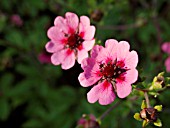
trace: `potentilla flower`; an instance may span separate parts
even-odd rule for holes
[[[162,50],[169,55],[169,56],[165,61],[166,71],[169,72],[170,72],[170,46],[170,42],[167,42],[162,45]]]
[[[79,64],[80,63],[81,63],[84,58],[88,57],[88,51],[91,50],[94,45],[95,41],[94,37],[95,31],[95,27],[90,25],[90,21],[88,17],[86,16],[81,16],[79,21],[79,17],[75,14],[70,12],[68,12],[65,14],[65,18],[64,18],[60,16],[56,17],[56,18],[54,22],[54,26],[50,28],[49,29],[47,33],[47,34],[50,39],[50,40],[46,45],[46,50],[51,53],[53,53],[52,57],[51,55],[51,60],[54,65],[58,65],[61,64],[62,69],[68,69],[74,66],[76,58]]]
[[[133,87],[130,85],[136,81],[138,76],[138,72],[136,68],[138,61],[138,56],[136,52],[137,51],[129,51],[130,47],[129,43],[125,41],[121,41],[119,42],[113,39],[110,39],[105,42],[105,48],[101,46],[97,45],[92,49],[91,53],[91,57],[84,59],[81,65],[82,69],[84,70],[84,72],[80,74],[78,78],[80,83],[83,87],[93,86],[91,90],[87,93],[87,98],[90,103],[94,103],[98,100],[101,105],[105,105],[109,104],[113,102],[115,98],[115,92],[116,92],[119,98],[124,98],[129,95]]]
[[[78,121],[77,126],[76,128],[100,128],[99,123],[94,115],[90,114],[89,115],[83,114],[83,117]]]
[[[38,58],[39,62],[43,64],[47,64],[51,63],[51,58],[50,60],[51,54],[44,51],[38,54]]]
[[[20,16],[21,15],[15,14],[13,14],[10,18],[12,24],[17,25],[15,26],[21,27],[23,25],[23,21]]]

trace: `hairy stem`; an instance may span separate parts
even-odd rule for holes
[[[123,102],[120,101],[118,102],[104,112],[99,118],[101,120],[103,120],[105,117],[106,116],[115,108],[121,104]]]
[[[144,96],[146,101],[147,108],[150,108],[150,103],[149,98],[147,92],[144,92]]]

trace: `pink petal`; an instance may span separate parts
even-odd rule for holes
[[[78,81],[79,80],[81,86],[86,87],[90,86],[96,83],[100,78],[100,77],[95,76],[97,75],[91,74],[87,74],[85,72],[81,73],[78,77]]]
[[[105,46],[106,47],[108,56],[111,57],[115,56],[117,50],[118,42],[117,40],[113,39],[108,39],[107,41],[106,39]]]
[[[117,51],[117,55],[118,61],[126,58],[128,51],[129,53],[130,46],[128,42],[124,41],[120,41],[118,44]]]
[[[76,31],[78,27],[79,21],[78,17],[75,13],[67,12],[65,15],[67,23],[68,27],[69,25],[70,31],[71,33]]]
[[[92,88],[88,93],[87,96],[87,98],[90,103],[94,103],[98,100],[100,101],[98,102],[102,105],[107,105],[114,101],[115,98],[115,94],[114,94],[112,85],[106,81],[105,81],[101,83],[100,83]]]
[[[80,28],[80,33],[79,31],[81,37],[85,40],[92,40],[93,39],[95,34],[95,30],[96,30],[94,26],[90,26],[85,29],[81,31],[81,30]],[[81,27],[81,24],[80,25]],[[82,35],[82,33],[83,33],[83,34]]]
[[[64,70],[69,69],[74,66],[75,62],[75,55],[73,51],[70,51],[70,49],[68,49],[63,52],[65,52],[64,55],[63,62],[62,60],[61,65],[62,69],[66,69]]]
[[[99,99],[101,90],[101,83],[97,85],[92,88],[87,94],[87,99],[89,103],[94,103]]]
[[[170,72],[170,57],[168,57],[165,62],[166,70],[168,72]]]
[[[54,23],[54,24],[60,32],[62,32],[66,34],[68,34],[69,27],[67,26],[66,19],[62,18],[64,17],[59,16],[55,18]]]
[[[92,58],[96,58],[98,55],[99,53],[100,55],[101,50],[104,49],[103,46],[99,45],[95,45],[91,51],[91,56]]]
[[[56,27],[54,26],[50,28],[49,29],[47,32],[48,37],[54,42],[57,41],[61,41],[65,39],[65,36],[63,32],[59,31],[60,30]]]
[[[103,86],[100,93],[99,102],[101,105],[107,105],[113,102],[116,96],[115,96],[112,85],[109,83],[105,81],[105,82],[102,83],[102,87]]]
[[[116,83],[117,94],[119,98],[124,98],[128,96],[131,92],[132,91],[132,87],[129,83],[123,82],[121,83]]]
[[[129,68],[135,68],[137,66],[138,62],[138,55],[136,51],[132,51],[126,54],[125,62],[125,65]]]
[[[81,16],[80,19],[80,24],[81,22],[84,28],[85,28],[90,26],[90,19],[86,16]]]
[[[65,46],[59,43],[54,43],[50,41],[45,45],[46,50],[51,53],[57,52],[59,50],[63,49],[64,47]]]
[[[72,52],[68,53],[68,49],[64,49],[64,50],[59,51],[53,54],[51,58],[51,60],[54,65],[58,65],[61,64],[62,69],[68,69],[74,66],[75,62],[75,57],[74,52]]]
[[[136,82],[136,81],[138,77],[138,71],[135,69],[130,69],[132,70],[128,70],[125,75],[125,81],[130,84],[131,84],[135,82]]]
[[[57,52],[53,54],[52,53],[51,60],[52,64],[57,65],[61,64],[63,58],[61,57],[63,57],[63,53],[60,51]]]
[[[88,51],[92,49],[95,43],[95,39],[88,41],[84,41],[82,44],[84,48]]]
[[[167,42],[162,45],[162,50],[167,53],[170,54],[170,42]]]
[[[82,50],[78,50],[77,57],[78,63],[81,64],[82,60],[88,57],[88,52],[84,49],[80,49]]]

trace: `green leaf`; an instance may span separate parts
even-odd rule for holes
[[[10,107],[7,101],[8,100],[2,99],[0,99],[0,120],[6,120],[7,119],[9,114],[10,114]]]

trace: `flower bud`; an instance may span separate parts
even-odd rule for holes
[[[93,10],[90,15],[91,19],[92,19],[97,22],[98,22],[102,19],[103,15],[104,15],[102,11],[98,9],[94,10]]]
[[[91,115],[85,115],[85,113],[79,121],[78,120],[77,128],[100,128],[99,124],[96,119],[94,115],[90,114]]]

